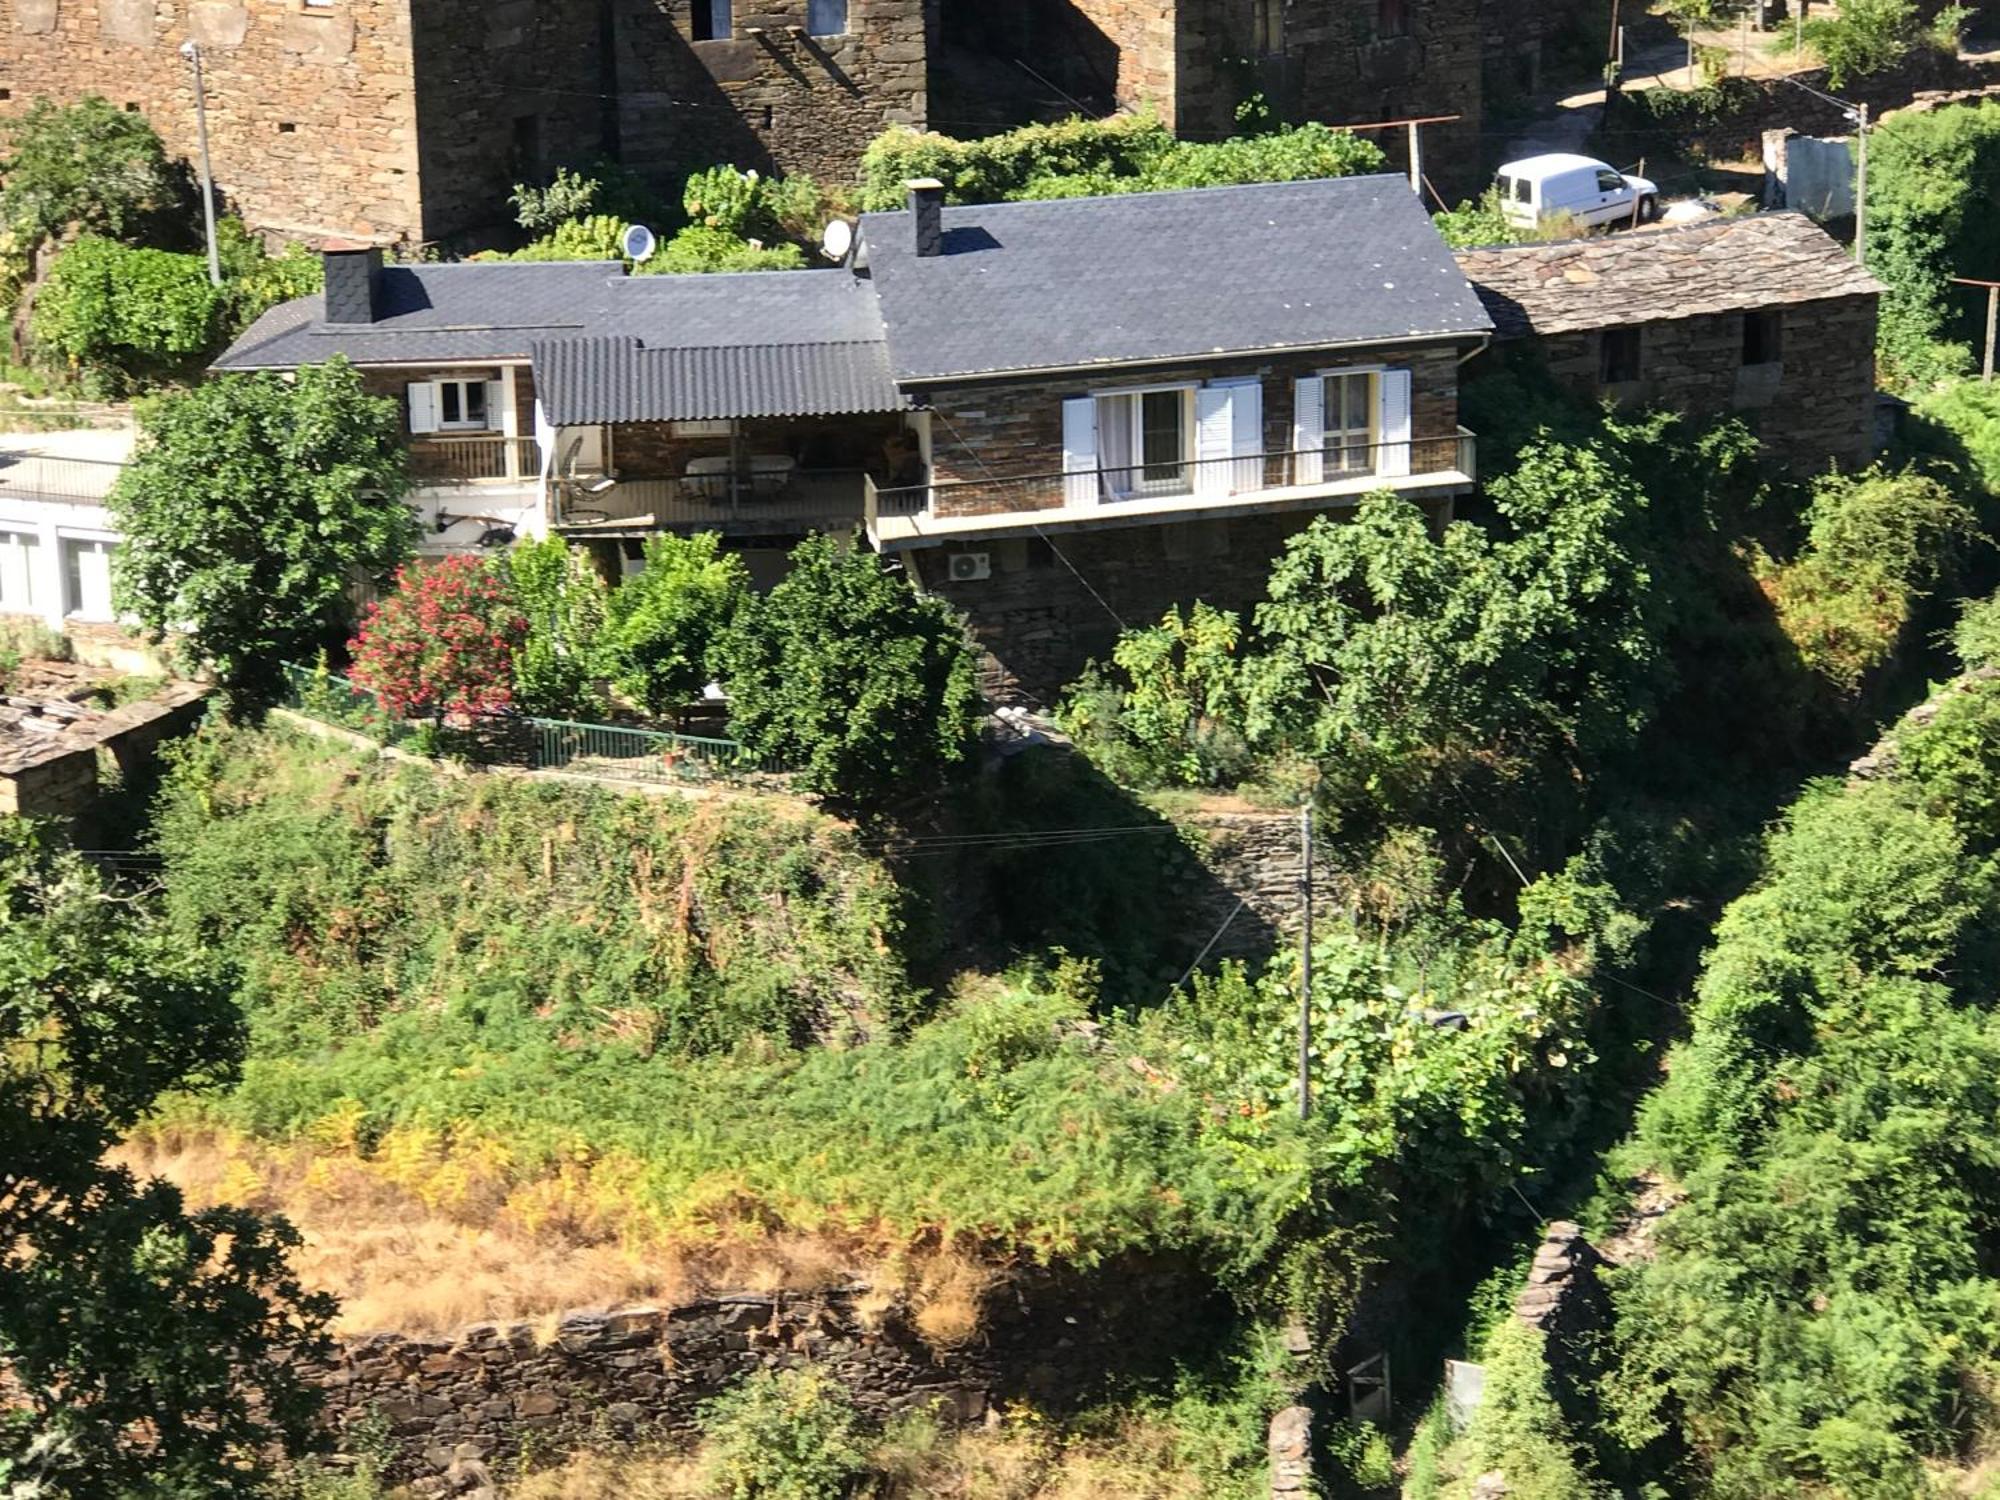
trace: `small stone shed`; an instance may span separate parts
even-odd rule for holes
[[[198,684],[174,682],[147,699],[106,711],[62,697],[0,695],[0,814],[70,819],[88,815],[98,793],[99,751],[108,750],[121,767],[129,767],[150,756],[162,740],[188,731],[199,717],[209,688]]]
[[[1874,451],[1874,349],[1880,284],[1805,214],[1777,212],[1562,241],[1461,251],[1458,262],[1492,316],[1501,345],[1534,345],[1560,383],[1591,399],[1663,405],[1703,416],[1740,415],[1758,431],[1770,456],[1806,472],[1865,464]]]

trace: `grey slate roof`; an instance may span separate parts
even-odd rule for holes
[[[943,255],[918,258],[908,212],[864,215],[860,234],[881,303],[896,378],[910,381],[1377,342],[1414,337],[1485,334],[1492,326],[1404,177],[1376,176],[945,209]]]
[[[297,367],[344,355],[355,363],[415,363],[525,359],[535,340],[585,328],[615,282],[625,279],[617,262],[474,262],[384,267],[379,291],[383,312],[374,324],[325,325],[319,295],[294,300],[267,311],[213,363],[218,371]]]
[[[1790,305],[1845,296],[1879,294],[1883,287],[1811,219],[1793,211],[1708,220],[1685,226],[1632,230],[1553,243],[1471,249],[1459,253],[1458,262],[1486,305],[1502,337],[1548,335]]]
[[[848,414],[899,411],[909,403],[890,375],[888,354],[875,299],[866,284],[836,270],[635,278],[613,289],[607,317],[584,336],[538,340],[533,351],[536,387],[555,425],[650,420],[687,420]]]

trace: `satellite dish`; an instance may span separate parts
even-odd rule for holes
[[[853,244],[854,236],[853,225],[845,219],[833,219],[824,229],[821,250],[826,259],[836,262],[844,260]]]
[[[657,247],[657,238],[651,229],[642,224],[634,224],[626,228],[621,238],[621,248],[626,257],[636,262],[643,262],[652,256]]]

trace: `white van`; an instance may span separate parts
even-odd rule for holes
[[[1583,227],[1634,222],[1652,222],[1659,214],[1658,186],[1650,180],[1621,173],[1599,160],[1566,153],[1552,153],[1512,162],[1500,168],[1497,183],[1505,219],[1520,228],[1531,229],[1566,218]]]

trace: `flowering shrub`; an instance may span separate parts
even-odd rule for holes
[[[491,713],[507,708],[512,699],[514,657],[527,635],[527,623],[508,583],[482,560],[465,555],[420,570],[399,568],[393,594],[369,606],[351,647],[354,679],[375,692],[389,712],[404,717],[430,716],[441,724],[447,716]]]

